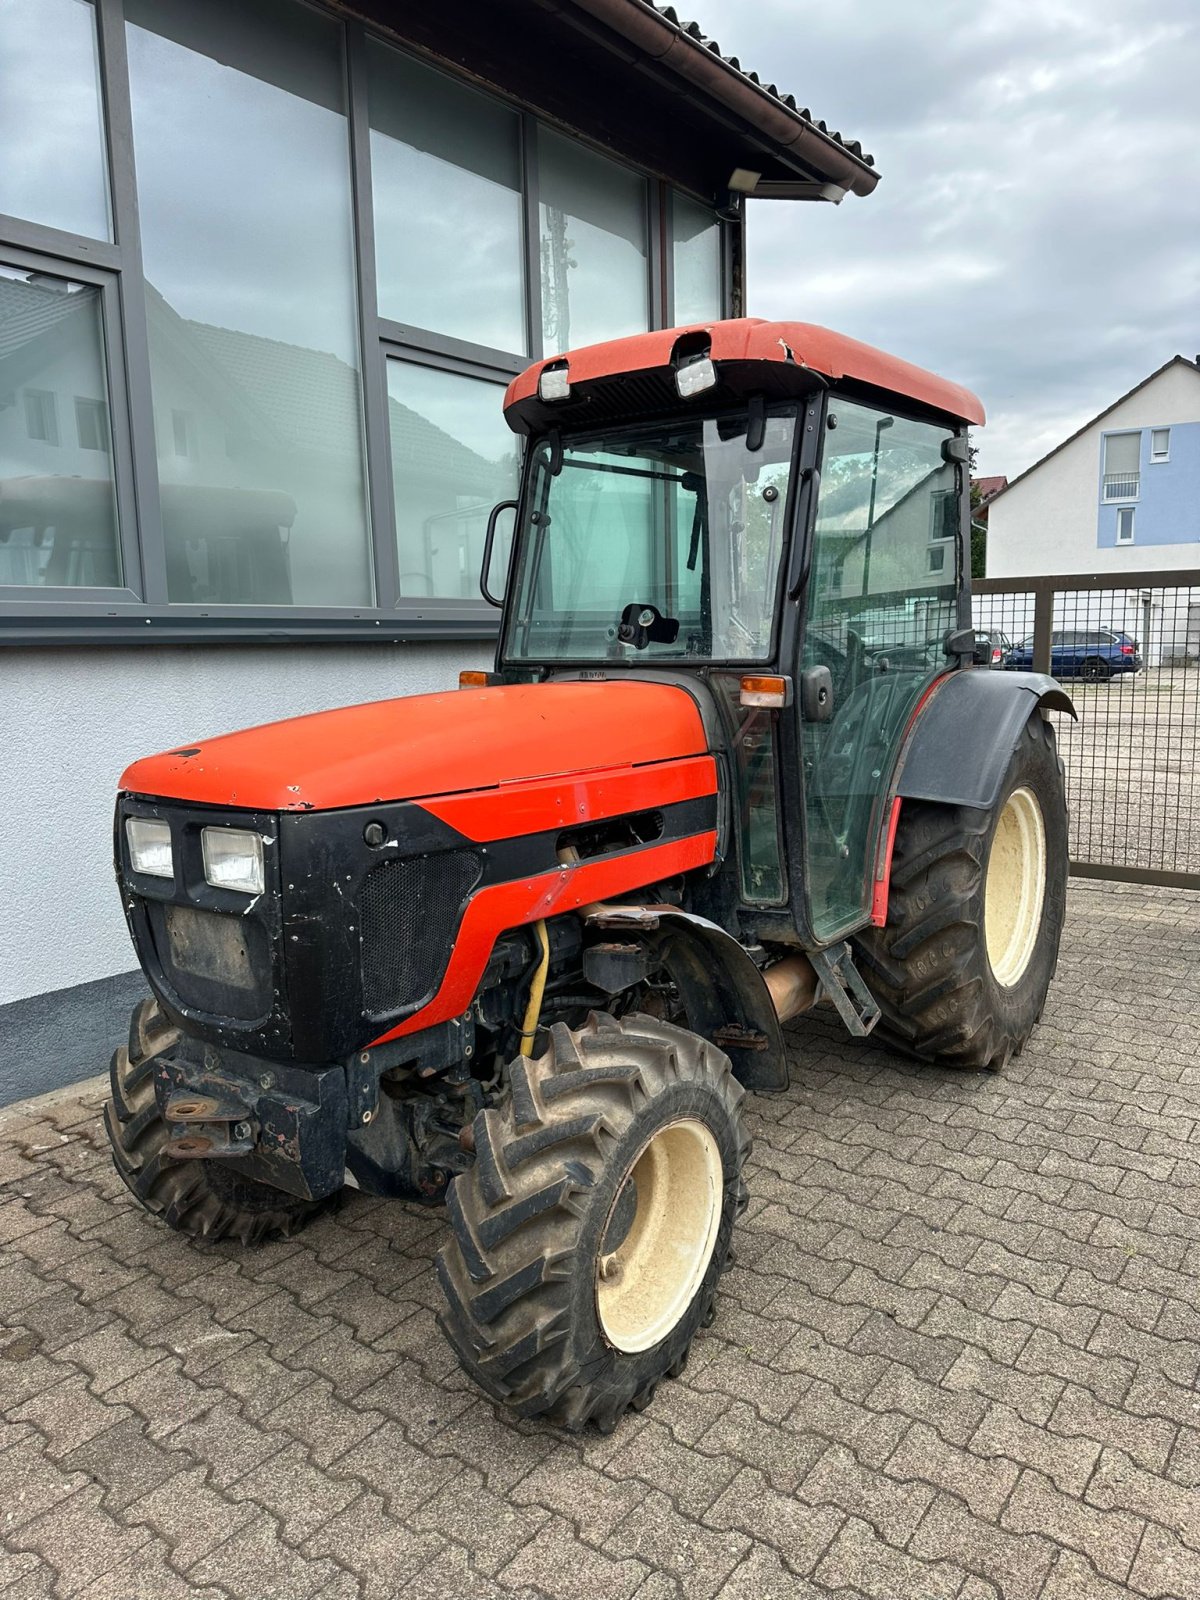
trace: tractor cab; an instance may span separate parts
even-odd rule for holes
[[[980,403],[963,389],[821,328],[746,319],[703,329],[650,334],[546,361],[515,380],[505,401],[508,421],[528,442],[497,664],[503,680],[660,676],[691,684],[721,728],[719,743],[729,767],[732,878],[720,884],[720,920],[740,914],[762,939],[789,922],[808,947],[827,946],[881,913],[882,856],[901,749],[916,707],[940,679],[973,659],[967,572],[967,424],[983,421]]]

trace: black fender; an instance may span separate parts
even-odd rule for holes
[[[1053,678],[1043,673],[975,668],[951,672],[939,684],[920,711],[903,753],[895,793],[902,798],[992,810],[999,797],[1000,787],[1020,734],[1030,716],[1038,709],[1059,710],[1077,718],[1072,700]]]
[[[675,982],[692,1030],[713,1042],[729,1056],[735,1077],[745,1088],[758,1092],[780,1091],[788,1086],[788,1069],[783,1038],[774,1004],[760,970],[741,944],[719,925],[673,906],[607,904],[594,909],[587,919],[590,925],[618,929],[643,941]]]

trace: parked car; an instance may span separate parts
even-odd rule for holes
[[[977,645],[986,639],[990,646],[990,665],[994,670],[1007,666],[1012,653],[1013,646],[1007,634],[997,629],[980,629],[976,631]]]
[[[1137,673],[1144,665],[1136,643],[1126,632],[1102,628],[1052,632],[1050,673],[1057,678],[1080,678],[1096,682],[1107,681],[1116,675]],[[1011,649],[1006,665],[1011,670],[1027,670],[1033,667],[1033,641],[1032,635]]]

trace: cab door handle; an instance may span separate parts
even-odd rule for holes
[[[809,538],[809,527],[820,486],[820,470],[813,467],[804,470],[797,500],[797,506],[793,527],[787,589],[789,599],[796,599],[804,586],[807,577],[811,546]]]

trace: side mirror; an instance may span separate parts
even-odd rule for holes
[[[482,558],[480,581],[480,589],[483,596],[489,603],[498,608],[502,607],[504,583],[501,584],[501,598],[497,598],[490,585],[493,551],[497,525],[501,513],[508,511],[516,512],[518,507],[517,501],[509,500],[497,503],[489,514]],[[502,570],[506,576],[511,553],[511,532]]]

